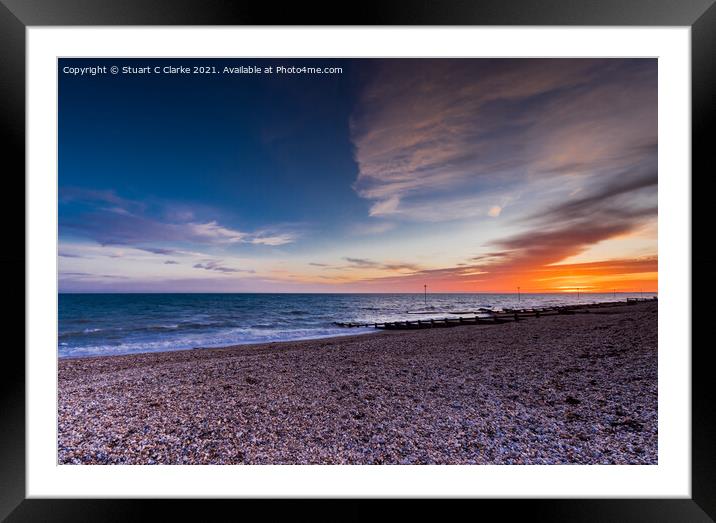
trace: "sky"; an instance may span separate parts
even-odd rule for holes
[[[585,292],[657,292],[657,59],[221,59],[59,59],[58,116],[58,264],[59,292],[422,292],[425,284],[430,292]],[[211,74],[70,74],[66,68],[112,67],[210,66],[219,72]],[[280,66],[334,67],[334,74],[278,73]],[[257,66],[263,73],[223,72],[225,67]]]

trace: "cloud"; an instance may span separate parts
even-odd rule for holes
[[[399,271],[403,270],[412,271],[419,271],[420,269],[419,265],[408,263],[384,263],[381,268],[393,271]]]
[[[544,209],[528,217],[530,219],[559,223],[572,220],[583,220],[590,218],[598,217],[602,220],[628,219],[637,218],[643,215],[651,215],[656,216],[656,191],[658,180],[656,165],[656,154],[650,158],[644,158],[639,166],[632,169],[621,170],[612,178],[602,185],[592,188],[587,194]],[[645,195],[649,198],[640,202],[630,197],[638,194]],[[586,191],[579,191],[574,196],[582,194]]]
[[[172,249],[161,248],[155,247],[145,247],[137,246],[136,249],[155,254],[165,255],[176,254],[177,252],[176,250]]]
[[[581,253],[589,246],[599,242],[631,231],[634,224],[627,222],[613,222],[601,224],[595,224],[579,221],[566,226],[542,231],[535,229],[504,239],[492,242],[492,245],[504,248],[506,256],[498,261],[479,267],[493,272],[538,267],[553,264]]]
[[[250,242],[254,244],[264,245],[271,246],[279,246],[295,242],[295,234],[285,233],[282,234],[266,235],[259,235],[251,239]]]
[[[370,216],[382,216],[392,214],[397,212],[400,201],[400,195],[392,195],[386,199],[380,200],[372,205],[369,212]]]
[[[62,279],[129,279],[125,276],[118,275],[98,274],[84,272],[61,272],[57,275]]]
[[[656,173],[647,162],[642,172],[627,172],[620,178],[585,192],[578,193],[579,197],[551,206],[521,220],[522,232],[488,242],[488,246],[496,250],[473,258],[472,263],[461,268],[454,274],[473,277],[472,271],[479,271],[482,279],[519,278],[523,275],[542,270],[582,253],[595,244],[636,232],[646,223],[656,220]]]
[[[204,221],[179,221],[180,217],[193,217],[193,214],[185,211],[174,213],[164,210],[160,217],[152,216],[144,205],[121,198],[110,191],[94,191],[73,189],[61,191],[61,202],[72,203],[80,208],[80,212],[63,214],[60,223],[60,233],[69,233],[94,240],[101,245],[125,245],[156,254],[165,255],[178,254],[180,250],[164,246],[157,246],[156,243],[187,243],[204,245],[223,246],[238,244],[248,244],[270,246],[279,246],[294,242],[297,235],[293,233],[262,230],[258,231],[243,231],[223,225],[216,220]],[[165,221],[168,216],[172,217],[178,221]]]
[[[493,217],[497,217],[501,214],[502,210],[503,209],[499,206],[493,206],[487,211],[488,216]]]
[[[179,264],[179,262],[172,260],[171,260],[164,261],[164,264],[169,265],[175,265]]]
[[[431,222],[435,223],[454,220],[469,220],[482,218],[488,215],[490,207],[494,205],[494,201],[510,201],[513,197],[503,190],[495,188],[482,194],[440,194],[436,192],[420,196],[416,195],[405,200],[405,205],[401,205],[390,215],[375,215],[376,218],[386,218],[391,217],[396,220],[414,222]]]
[[[68,258],[85,258],[85,257],[80,255],[63,251],[59,251],[57,256]]]
[[[482,255],[476,256],[471,258],[470,261],[476,262],[482,262],[486,260],[492,260],[508,256],[509,253],[505,252],[491,252]],[[463,264],[466,265],[468,264]]]
[[[655,166],[648,160],[636,170],[622,172],[622,176],[612,179],[608,183],[577,194],[578,196],[544,209],[521,220],[525,231],[507,237],[491,241],[489,246],[498,248],[498,252],[492,254],[492,260],[485,266],[493,272],[497,270],[515,270],[521,267],[537,267],[556,263],[581,253],[591,246],[603,241],[634,232],[648,222],[655,220],[657,215],[657,177]]]
[[[203,263],[198,263],[193,265],[193,268],[219,272],[224,273],[238,273],[242,272],[249,273],[253,273],[256,271],[250,270],[246,270],[238,269],[221,265],[222,261],[220,260],[207,260]]]
[[[364,268],[376,268],[381,266],[381,264],[371,260],[361,258],[357,258],[345,257],[344,259],[352,265],[352,266]]]
[[[437,221],[495,215],[495,198],[528,187],[540,190],[540,183],[556,176],[577,178],[563,187],[573,191],[575,182],[586,186],[606,184],[632,163],[656,154],[646,144],[656,143],[656,61],[616,59],[489,59],[481,60],[394,60],[376,65],[365,86],[351,120],[351,135],[360,172],[353,186],[360,196],[372,202],[369,215],[420,221]]]
[[[393,271],[402,271],[400,270],[417,271],[421,269],[417,265],[409,263],[392,262],[379,262],[368,259],[347,257],[343,259],[350,263],[349,268],[365,268],[386,270]]]
[[[188,237],[196,241],[210,243],[234,243],[246,241],[248,234],[243,232],[219,225],[215,220],[207,223],[187,223],[183,225],[186,229],[188,233]]]

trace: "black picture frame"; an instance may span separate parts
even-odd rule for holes
[[[692,239],[708,238],[711,221],[705,205],[696,205],[697,198],[708,198],[711,173],[706,171],[712,146],[707,137],[713,134],[713,101],[716,90],[716,7],[713,0],[504,0],[421,2],[406,0],[361,1],[355,4],[288,3],[279,7],[270,3],[181,0],[0,0],[0,102],[2,118],[2,140],[7,152],[3,155],[5,202],[3,206],[6,242],[0,262],[11,297],[5,318],[10,330],[23,321],[25,297],[21,274],[25,276],[24,231],[19,229],[17,216],[24,211],[24,204],[25,132],[25,31],[30,26],[125,25],[462,25],[689,26],[691,30],[692,58]],[[550,521],[716,521],[716,427],[712,410],[716,397],[711,381],[710,343],[696,344],[694,335],[692,345],[692,499],[480,500],[469,511],[485,516],[486,511],[501,514],[501,518],[528,516]],[[169,511],[207,521],[218,506],[223,510],[229,501],[214,503],[208,501],[102,500],[25,499],[25,360],[16,343],[5,343],[5,364],[0,386],[0,517],[9,521],[122,521],[147,519],[153,508],[169,518]],[[692,276],[699,284],[700,297],[715,289],[705,272],[716,267],[716,261],[706,245],[692,253]],[[331,510],[340,519],[358,519],[373,513],[375,505],[352,499]],[[456,504],[431,506],[430,511],[421,500],[410,507],[424,516],[435,510],[444,519],[465,508]],[[683,305],[692,308],[693,334],[704,331],[708,325],[709,307],[698,307],[696,301]],[[301,515],[306,502],[297,500],[278,503],[296,516]],[[690,347],[676,347],[672,350],[686,350]]]

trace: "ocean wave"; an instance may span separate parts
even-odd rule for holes
[[[94,328],[87,328],[87,329],[71,331],[62,332],[58,334],[58,339],[79,338],[84,336],[96,334],[102,332],[106,332],[108,329]]]
[[[134,353],[221,346],[327,337],[357,333],[361,330],[337,327],[334,322],[369,324],[410,319],[425,319],[460,316],[464,313],[483,315],[489,310],[502,310],[506,308],[548,306],[582,302],[624,300],[633,294],[609,294],[580,296],[559,294],[546,295],[478,294],[429,294],[427,304],[423,295],[166,295],[60,295],[58,350],[60,356]]]
[[[156,340],[124,342],[113,344],[106,343],[94,345],[72,346],[60,344],[59,349],[60,357],[72,357],[129,354],[147,352],[159,352],[203,348],[214,348],[238,345],[327,338],[351,334],[365,334],[375,332],[372,328],[357,328],[347,331],[341,328],[295,329],[280,329],[268,330],[252,328],[242,328],[229,330],[209,335],[205,335]]]

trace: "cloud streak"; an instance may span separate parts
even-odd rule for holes
[[[419,271],[420,267],[416,264],[396,262],[378,262],[373,260],[362,258],[345,257],[343,259],[349,263],[348,268],[373,269],[376,269],[392,271]]]
[[[498,217],[504,207],[499,200],[518,189],[555,176],[577,177],[586,185],[609,183],[623,168],[656,154],[651,148],[638,149],[644,144],[656,143],[656,62],[652,60],[488,60],[415,61],[400,60],[378,65],[363,92],[350,124],[359,174],[353,186],[359,195],[372,203],[368,214],[421,221],[455,220],[467,216]]]
[[[196,221],[167,221],[150,215],[144,205],[120,197],[109,191],[64,190],[60,198],[61,202],[80,205],[82,210],[74,215],[63,215],[60,225],[63,233],[68,233],[93,240],[102,245],[124,245],[155,254],[166,255],[181,253],[180,249],[156,244],[186,243],[202,245],[225,246],[240,244],[249,244],[267,246],[281,246],[294,242],[296,237],[295,233],[262,231],[248,232],[222,225],[215,220],[202,222]],[[177,218],[184,217],[194,217],[185,213],[163,213]]]
[[[129,279],[125,276],[105,274],[97,274],[85,272],[71,272],[63,271],[58,274],[60,280],[71,280],[78,279],[83,280],[87,279],[91,280],[98,279]]]
[[[254,270],[249,270],[239,269],[222,265],[222,260],[207,260],[202,263],[193,264],[193,268],[224,273],[254,273]]]

